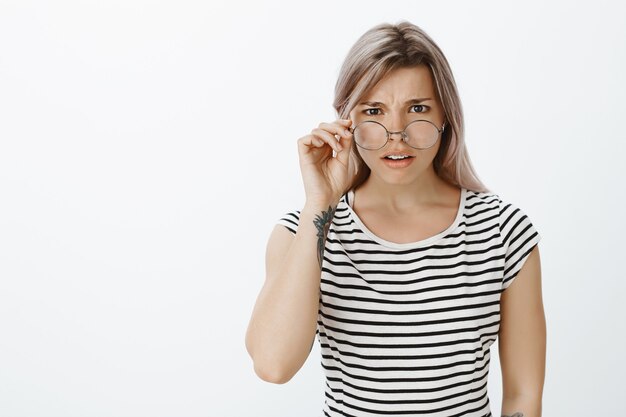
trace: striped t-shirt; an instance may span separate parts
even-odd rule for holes
[[[517,207],[501,200],[497,194],[473,191],[463,188],[456,219],[447,229],[429,238],[414,243],[396,243],[384,240],[369,231],[352,209],[353,191],[344,194],[338,204],[326,238],[320,285],[320,300],[316,333],[321,349],[321,362],[326,377],[324,416],[374,416],[389,415],[441,417],[463,416],[468,417],[491,416],[487,387],[491,345],[497,338],[500,322],[500,295],[513,281],[540,237],[527,215]],[[278,222],[296,234],[300,210],[286,213]]]

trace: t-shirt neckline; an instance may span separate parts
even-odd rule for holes
[[[425,246],[436,242],[444,237],[457,228],[463,217],[467,194],[467,189],[461,186],[461,196],[455,219],[446,229],[439,233],[428,238],[413,242],[403,243],[399,243],[388,241],[376,235],[366,227],[357,214],[352,209],[351,203],[354,199],[354,193],[351,189],[346,195],[345,202],[349,212],[349,214],[358,227],[370,238],[374,241],[386,247],[397,249],[408,249]]]

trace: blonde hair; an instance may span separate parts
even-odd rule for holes
[[[361,36],[349,51],[342,65],[335,87],[335,96],[333,104],[339,118],[348,119],[351,111],[368,90],[392,70],[402,67],[411,67],[425,63],[429,67],[436,86],[436,91],[442,104],[446,121],[446,128],[442,134],[440,147],[433,163],[435,173],[444,180],[454,185],[476,191],[485,192],[489,191],[479,178],[473,168],[464,141],[464,121],[461,103],[454,78],[449,65],[443,53],[435,43],[422,29],[407,21],[401,21],[397,24],[383,23],[370,29]],[[352,183],[346,191],[357,189],[370,176],[370,170],[357,151],[355,142],[353,140],[351,152],[357,162],[357,173]]]

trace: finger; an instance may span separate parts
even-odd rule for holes
[[[300,138],[298,141],[300,143],[307,146],[315,146],[317,147],[325,145],[326,142],[321,138],[313,134],[309,134]]]
[[[348,127],[337,122],[330,123],[326,123],[322,122],[317,128],[322,129],[334,134],[336,134],[342,137],[347,137],[351,135],[351,133],[348,129]]]
[[[321,148],[325,146],[325,142],[318,138],[313,135],[307,135],[300,138],[297,143],[300,150],[300,152],[304,152],[306,153],[314,151]]]
[[[352,134],[351,132],[345,129],[334,124],[328,123],[321,123],[322,128],[318,128],[317,132],[321,132],[318,134],[334,139],[332,142],[333,144],[333,148],[338,152],[345,148],[344,144],[346,138],[350,137]]]
[[[336,123],[343,127],[347,130],[347,132],[351,134],[350,130],[353,125],[353,124],[352,120],[348,119],[337,119]]]
[[[338,142],[337,138],[332,134],[325,130],[318,128],[312,129],[312,134],[328,143],[330,147],[337,152],[341,152],[341,146]]]
[[[319,148],[324,147],[326,144],[327,143],[323,140],[315,136],[313,136],[311,140],[312,147],[313,146]]]

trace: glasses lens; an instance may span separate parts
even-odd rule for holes
[[[408,145],[417,148],[429,148],[437,141],[439,133],[438,129],[431,123],[427,121],[414,121],[407,126],[406,133],[408,137],[407,141]]]
[[[365,121],[357,126],[354,131],[354,138],[357,144],[363,148],[373,150],[382,148],[385,144],[387,140],[387,134],[385,128],[379,124],[371,121]]]

